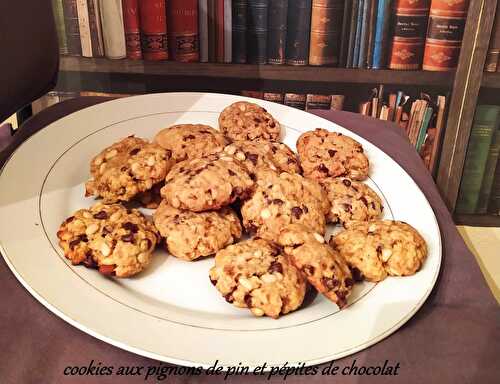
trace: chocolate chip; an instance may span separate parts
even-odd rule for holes
[[[314,275],[315,269],[313,266],[309,265],[305,265],[303,268],[305,273],[310,276]]]
[[[370,202],[372,203],[370,204],[373,210],[374,209],[375,211],[376,207],[376,206],[374,202]]]
[[[281,205],[285,204],[284,203],[284,201],[280,199],[273,199],[272,202],[272,204]]]
[[[270,266],[268,270],[269,274],[270,273],[276,272],[283,273],[283,269],[282,264],[276,261],[273,261]]]
[[[275,122],[272,122],[268,125],[272,128],[274,128],[276,126]]]
[[[127,171],[127,167],[125,166],[124,166],[120,168],[121,172],[123,172]]]
[[[302,208],[305,213],[308,213],[308,210],[307,206],[303,205]]]
[[[246,294],[244,297],[244,301],[248,308],[251,308],[252,304],[252,298],[250,294]]]
[[[255,224],[251,223],[250,223],[245,226],[245,227],[248,233],[249,232],[251,234],[255,234],[257,232],[258,228]]]
[[[350,187],[352,183],[351,182],[349,179],[343,179],[342,183],[343,181],[343,183],[346,187]]]
[[[104,235],[104,236],[112,232],[112,228],[108,226],[104,226],[102,229],[102,235]]]
[[[240,187],[234,187],[231,193],[232,196],[240,196],[243,192],[242,188]]]
[[[352,266],[351,271],[354,281],[359,282],[363,280],[363,276],[361,272],[358,268]]]
[[[258,159],[258,155],[249,153],[247,153],[247,156],[250,161],[255,165],[257,164]]]
[[[228,172],[230,176],[236,176],[236,173],[230,169],[228,169]]]
[[[329,148],[328,153],[330,157],[334,157],[337,151],[330,149]]]
[[[210,134],[212,133],[206,130],[200,130],[199,133],[206,134]]]
[[[131,155],[132,156],[137,154],[140,150],[140,148],[136,148],[132,149],[129,153],[129,155]]]
[[[330,290],[331,290],[338,286],[340,282],[333,277],[332,278],[322,277],[321,279],[321,283]]]
[[[345,281],[345,286],[348,288],[354,285],[354,280],[350,278],[346,278]]]
[[[343,209],[348,212],[351,212],[352,208],[353,207],[349,204],[343,204]]]
[[[214,280],[210,278],[210,282],[213,283],[211,284],[215,286],[217,284],[217,280]]]
[[[107,213],[105,211],[101,211],[93,215],[94,218],[101,220],[107,219],[108,217]]]
[[[178,214],[176,214],[173,219],[174,224],[179,224],[180,222],[180,218]]]
[[[224,296],[225,300],[229,303],[231,303],[235,300],[234,299],[232,295],[232,293],[228,294]]]
[[[132,233],[131,233],[121,236],[121,240],[125,242],[133,243],[134,239],[134,237]]]
[[[299,207],[293,207],[291,210],[292,215],[294,215],[296,219],[300,219],[301,215],[303,214],[303,210]]]
[[[296,162],[296,160],[292,158],[288,158],[287,163],[288,164],[295,164]]]
[[[317,167],[318,171],[325,173],[328,173],[328,168],[322,163]]]
[[[133,233],[137,233],[139,228],[138,227],[136,224],[129,222],[127,222],[121,225],[123,229],[131,231]]]
[[[377,246],[376,251],[379,256],[380,256],[382,252],[382,248],[379,244],[379,246]]]
[[[254,122],[259,123],[262,121],[258,118],[254,118]]]
[[[82,263],[87,267],[90,268],[96,268],[97,266],[97,265],[92,256],[92,252],[93,251],[89,250],[85,253],[85,258]]]
[[[73,221],[75,218],[74,216],[71,216],[65,220],[65,223],[69,223]]]
[[[277,150],[277,149],[274,145],[273,147],[272,145],[271,150],[273,153],[274,154],[276,154]]]
[[[183,137],[183,141],[191,140],[195,139],[195,136],[191,134],[188,135]]]
[[[80,238],[75,238],[77,239],[72,240],[69,244],[70,249],[72,249],[78,245],[81,241]]]

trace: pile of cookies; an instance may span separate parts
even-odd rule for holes
[[[101,199],[89,209],[81,209],[63,222],[57,234],[65,255],[72,263],[98,269],[103,274],[124,277],[135,275],[147,266],[157,245],[163,243],[170,254],[187,262],[215,254],[215,264],[209,271],[210,281],[228,302],[238,307],[250,309],[254,315],[276,317],[300,308],[309,285],[341,308],[347,305],[347,299],[356,281],[366,280],[377,282],[387,277],[412,275],[420,269],[427,255],[426,243],[418,232],[406,223],[379,219],[383,210],[382,200],[364,181],[369,175],[369,161],[360,144],[350,137],[323,129],[306,132],[297,141],[298,156],[287,146],[280,142],[281,124],[261,106],[241,100],[225,108],[219,116],[219,130],[200,124],[177,125],[159,131],[152,143],[133,136],[125,138],[105,149],[91,160],[90,171],[92,178],[86,182],[86,195]],[[325,237],[327,223],[343,226],[344,230],[326,242]],[[137,209],[136,205],[155,209],[152,223]],[[238,242],[245,231],[251,239]]]

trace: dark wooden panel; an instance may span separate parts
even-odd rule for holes
[[[463,215],[456,214],[454,216],[454,220],[457,225],[464,225],[482,227],[500,227],[500,216],[494,215],[472,215],[474,214],[467,215]]]

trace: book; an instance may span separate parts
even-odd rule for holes
[[[356,27],[354,40],[353,53],[353,59],[352,68],[358,68],[358,64],[360,48],[361,36],[363,16],[364,6],[364,0],[358,0],[358,11],[356,21]]]
[[[215,61],[219,63],[224,63],[224,49],[225,45],[224,40],[224,23],[225,25],[224,16],[224,0],[215,0],[215,16],[216,20],[215,31],[216,36],[215,47]]]
[[[63,55],[68,54],[68,50],[66,34],[65,28],[64,17],[63,4],[63,0],[52,0],[52,6],[54,14],[55,23],[58,37],[59,53]]]
[[[208,53],[209,47],[208,48],[209,43],[208,38],[209,40],[208,27],[208,0],[198,0],[198,14],[199,44],[200,58],[200,62],[208,62],[209,57]]]
[[[482,182],[477,205],[475,213],[482,214],[487,213],[491,193],[496,169],[500,152],[500,114],[497,120],[496,129],[493,135],[492,142],[489,149]]]
[[[438,109],[436,119],[434,126],[434,134],[433,141],[431,141],[431,150],[428,163],[427,164],[428,168],[432,175],[435,175],[437,171],[438,161],[439,155],[441,148],[445,124],[446,106],[446,96],[439,95],[437,101],[437,105]],[[425,157],[424,160],[425,163]]]
[[[331,109],[331,97],[330,95],[308,94],[306,96],[306,111],[316,109],[320,109],[327,110]]]
[[[231,63],[232,59],[232,0],[224,0],[224,63]]]
[[[142,0],[139,2],[139,6],[141,37],[141,46],[144,59],[153,61],[168,60],[167,26],[166,21],[166,5],[165,0]]]
[[[254,64],[263,64],[267,63],[267,43],[268,21],[268,12],[269,0],[253,0],[248,2],[247,9],[247,62]]]
[[[393,12],[392,31],[393,29],[388,68],[390,69],[405,70],[415,70],[420,68],[422,61],[429,10],[430,4],[430,0],[395,0]]]
[[[247,53],[246,43],[247,17],[247,0],[233,0],[232,3],[232,63],[246,63]]]
[[[92,45],[90,33],[90,27],[87,0],[77,0],[77,9],[79,26],[80,36],[80,40],[82,51],[82,57],[92,57]]]
[[[496,215],[500,215],[500,160],[496,166],[495,174],[493,180],[492,187],[490,195],[490,200],[488,206],[488,212]]]
[[[169,58],[175,61],[184,62],[195,62],[199,61],[198,28],[198,0],[169,0],[167,10],[167,23],[168,27],[167,34],[167,42],[169,50]]]
[[[392,3],[391,0],[378,0],[377,13],[375,24],[375,33],[373,45],[373,56],[371,66],[372,69],[381,69],[385,68],[387,64],[387,60],[389,44],[389,30],[391,15],[391,7]]]
[[[259,99],[263,99],[263,95],[264,93],[260,91],[256,91],[244,90],[240,92],[242,96],[250,97]]]
[[[363,63],[365,68],[372,68],[373,54],[374,42],[376,22],[377,10],[377,0],[371,0],[368,18],[368,30],[367,45],[366,50],[367,50],[365,62]]]
[[[283,104],[283,95],[282,93],[278,93],[264,92],[263,95],[263,99],[269,101],[281,104]]]
[[[287,18],[287,30],[286,53],[286,63],[290,65],[307,65],[309,56],[310,25],[311,21],[311,0],[297,0],[289,3]]]
[[[498,63],[500,59],[500,2],[497,1],[497,6],[496,13],[494,21],[492,28],[489,46],[486,58],[484,70],[488,72],[495,72],[500,70]]]
[[[87,0],[89,21],[90,29],[91,42],[92,46],[92,57],[102,57],[105,55],[102,28],[101,18],[99,6],[99,0]]]
[[[344,0],[344,9],[342,21],[342,28],[340,38],[339,67],[346,67],[347,63],[347,54],[349,42],[350,19],[351,15],[352,7],[352,0]]]
[[[358,8],[358,0],[352,0],[352,9],[350,15],[350,20],[349,25],[350,23],[349,34],[349,41],[347,49],[347,57],[346,68],[353,68],[353,64],[354,48],[355,43],[357,26]]]
[[[216,0],[208,0],[208,61],[212,63],[217,62],[217,11]]]
[[[337,65],[339,61],[339,41],[343,16],[344,0],[312,0],[310,40],[309,55],[309,65]]]
[[[429,22],[425,44],[425,48],[423,60],[423,69],[431,71],[449,71],[455,69],[457,66],[466,20],[469,0],[456,0],[452,1],[446,0],[432,0],[429,17]]]
[[[269,64],[284,64],[285,62],[286,34],[287,36],[287,22],[288,0],[269,0],[268,23],[267,57],[267,59]]]
[[[79,22],[78,18],[77,1],[75,0],[62,0],[64,20],[65,29],[67,45],[67,51],[68,55],[77,56],[81,56],[82,52],[82,48],[80,38]]]
[[[490,105],[479,105],[476,109],[468,145],[466,153],[464,166],[456,207],[456,213],[471,214],[475,212],[478,201],[489,150],[492,140],[493,134],[497,125],[500,112],[500,106]]]
[[[283,100],[284,105],[299,109],[301,110],[305,110],[306,106],[306,94],[286,93],[284,95],[284,102]]]
[[[138,0],[122,0],[123,15],[124,21],[124,29],[126,45],[126,58],[133,60],[138,60],[142,59],[142,54],[140,34],[140,28],[139,7]]]
[[[427,106],[423,115],[422,123],[421,124],[418,131],[418,134],[415,146],[416,150],[420,153],[422,147],[428,130],[430,121],[433,115],[434,111],[432,107]]]
[[[103,40],[104,44],[105,56],[110,59],[121,59],[126,57],[126,46],[124,32],[123,13],[121,0],[108,0],[99,2],[103,34]]]
[[[343,108],[345,97],[344,95],[331,95],[331,100],[330,109],[339,111],[343,110]]]
[[[359,53],[357,67],[359,68],[363,68],[366,66],[367,56],[368,33],[369,23],[369,16],[371,5],[372,0],[364,0],[363,7],[363,11],[361,21],[360,40],[359,45],[360,45],[359,49]]]

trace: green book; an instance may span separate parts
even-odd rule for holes
[[[495,174],[493,179],[493,183],[490,198],[488,209],[488,213],[491,213],[496,215],[500,215],[500,157],[497,163]]]
[[[476,213],[480,213],[482,214],[487,212],[489,202],[496,168],[500,152],[500,116],[498,117],[496,127],[490,147],[486,164],[478,201],[476,209]]]
[[[67,40],[65,30],[64,15],[62,1],[64,0],[52,0],[52,5],[53,9],[56,28],[57,30],[60,54],[68,54]]]
[[[433,114],[433,108],[431,107],[427,107],[423,118],[422,123],[419,129],[419,133],[416,144],[416,151],[420,153],[421,148],[425,140],[426,135],[431,118]]]
[[[456,213],[470,214],[475,213],[478,204],[479,196],[489,152],[495,130],[500,113],[500,106],[490,105],[479,105],[476,109],[472,126],[471,134],[469,140],[461,182],[456,208]]]

